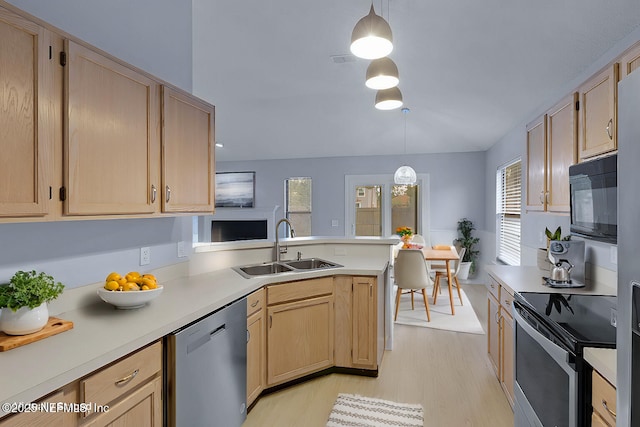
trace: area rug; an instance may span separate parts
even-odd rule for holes
[[[422,427],[424,422],[424,411],[421,404],[406,404],[349,394],[340,393],[334,405],[327,423],[326,427],[338,427],[342,426],[359,427],[400,426],[412,427],[417,426]]]
[[[400,307],[396,323],[400,324],[475,334],[484,334],[484,331],[466,294],[461,289],[463,305],[461,305],[456,289],[453,288],[455,316],[451,312],[448,290],[445,281],[445,286],[442,286],[442,293],[438,295],[436,305],[433,304],[433,299],[431,298],[432,288],[428,288],[427,292],[431,317],[431,321],[427,322],[422,293],[414,295],[415,306],[415,310],[411,310],[411,299],[409,294],[402,294],[400,301]]]

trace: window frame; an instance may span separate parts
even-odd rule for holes
[[[309,214],[309,236],[313,236],[312,229],[313,225],[312,221],[313,203],[313,181],[311,177],[307,176],[298,176],[294,177],[289,177],[284,180],[284,213],[286,218],[290,220],[290,214]],[[292,180],[309,180],[309,210],[289,210],[289,182]],[[291,237],[290,236],[290,230],[291,229],[287,228],[287,236]],[[302,234],[297,234],[300,236],[307,236]]]
[[[504,264],[517,266],[521,265],[522,238],[522,198],[523,192],[522,159],[519,157],[499,166],[496,173],[496,260]],[[507,181],[507,174],[510,168],[519,168],[519,175],[512,179],[510,185]],[[515,230],[517,222],[517,231]]]

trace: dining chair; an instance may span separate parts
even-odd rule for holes
[[[430,321],[430,314],[428,301],[426,293],[426,288],[431,285],[430,275],[421,250],[413,249],[401,249],[395,261],[394,272],[394,276],[397,286],[395,315],[394,320],[397,320],[400,302],[400,298],[403,290],[410,291],[412,302],[412,309],[414,308],[413,301],[414,292],[421,291],[425,305],[427,317],[427,321]]]
[[[459,259],[455,261],[453,266],[451,269],[451,275],[452,279],[455,283],[455,286],[462,306],[463,304],[461,294],[460,285],[457,277],[459,272],[461,263],[467,248],[462,247],[458,253]],[[441,279],[448,280],[448,277],[446,267],[440,268],[435,268],[431,271],[434,273],[434,284],[432,296],[435,304],[436,304],[437,297],[438,293],[441,293],[440,282]],[[453,246],[449,247],[453,250],[454,248]],[[451,285],[454,286],[453,282]],[[451,290],[451,287],[448,288]]]

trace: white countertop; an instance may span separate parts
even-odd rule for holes
[[[616,385],[617,363],[616,361],[617,355],[616,349],[608,349],[588,347],[584,349],[584,357],[587,362],[610,383],[615,387]]]
[[[229,268],[189,277],[185,275],[168,281],[159,276],[159,281],[164,287],[163,293],[145,307],[132,310],[118,310],[100,300],[96,293],[101,284],[71,290],[69,297],[84,300],[82,306],[52,315],[74,323],[73,329],[24,346],[0,353],[0,402],[31,402],[75,380],[220,308],[250,293],[266,284],[339,274],[350,275],[381,275],[387,266],[386,261],[360,257],[342,257],[339,262],[345,267],[311,272],[289,273],[245,279]],[[63,301],[58,305],[63,307],[70,304]]]
[[[610,284],[587,282],[585,287],[579,288],[552,288],[544,284],[543,276],[543,272],[535,266],[517,266],[495,265],[488,265],[486,268],[488,273],[498,281],[511,295],[515,292],[565,293],[580,294],[609,295],[617,296],[617,283]]]

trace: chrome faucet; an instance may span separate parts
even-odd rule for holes
[[[281,258],[281,254],[286,253],[288,249],[286,246],[281,249],[279,239],[278,233],[278,229],[281,223],[285,223],[289,225],[291,237],[295,237],[295,232],[293,227],[290,221],[285,218],[281,218],[276,225],[275,230],[275,245],[274,249],[275,253],[275,258],[274,256],[276,262],[280,262]]]

